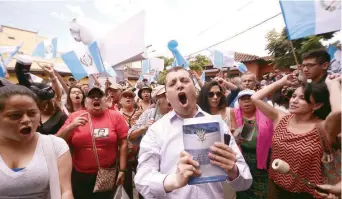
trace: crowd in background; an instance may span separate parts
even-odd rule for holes
[[[46,83],[33,83],[25,71],[19,71],[31,62],[18,59],[16,69],[19,85],[14,84],[5,79],[0,79],[0,198],[46,198],[58,191],[62,199],[113,198],[116,189],[97,191],[100,172],[108,168],[115,168],[115,185],[122,185],[130,198],[134,198],[134,188],[139,192],[139,198],[216,198],[261,199],[296,198],[300,199],[319,198],[341,198],[341,169],[340,165],[341,129],[341,77],[337,74],[327,74],[331,56],[324,50],[316,50],[303,54],[303,63],[285,73],[277,69],[258,80],[255,74],[247,72],[231,79],[227,73],[220,72],[214,79],[203,83],[196,73],[187,71],[180,66],[168,70],[164,86],[145,79],[133,85],[127,80],[116,83],[108,81],[102,87],[95,76],[95,85],[81,84],[70,76],[66,81],[49,65],[41,66],[50,79]],[[184,150],[181,127],[184,118],[198,117],[206,115],[221,115],[227,133],[233,136],[230,143],[214,145],[209,155],[211,163],[227,171],[227,181],[222,183],[212,183],[197,185],[187,185],[190,177],[200,175],[197,163]],[[270,168],[274,159],[284,160],[290,165],[291,171],[301,178],[315,185],[310,186],[292,176],[279,173]],[[237,129],[248,125],[253,129],[251,142],[242,138]],[[51,179],[51,173],[55,171],[50,167],[47,156],[54,158],[57,163],[58,178]],[[54,146],[52,151],[48,151],[45,146],[50,144]],[[112,177],[109,172],[102,178]],[[195,83],[199,84],[201,89],[195,88]]]

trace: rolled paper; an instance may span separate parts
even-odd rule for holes
[[[288,163],[280,159],[275,159],[272,163],[272,169],[280,173],[284,174],[288,174],[290,171],[290,167]]]

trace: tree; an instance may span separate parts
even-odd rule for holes
[[[169,58],[162,56],[160,56],[157,58],[164,59],[164,70],[166,70],[166,67],[171,66],[174,60],[174,58]]]
[[[211,65],[211,61],[210,60],[207,56],[203,55],[200,55],[200,54],[196,56],[194,60],[190,60],[190,61],[189,65],[191,70],[198,71],[202,71],[205,66]]]
[[[288,68],[289,66],[296,65],[292,50],[290,43],[291,42],[288,38],[287,33],[285,28],[279,33],[274,29],[270,31],[266,34],[266,38],[268,43],[266,46],[266,50],[268,50],[270,55],[274,56],[274,63],[276,67],[283,68]],[[295,50],[295,53],[298,59],[298,62],[301,63],[302,62],[301,57],[302,54],[310,50],[319,49],[325,48],[321,42],[321,40],[327,40],[333,37],[334,33],[327,33],[318,35],[302,38],[296,40],[292,40],[292,43]]]
[[[210,59],[204,55],[198,55],[192,60],[190,60],[189,65],[191,70],[198,71],[204,70],[203,69],[204,67],[210,65],[211,63]],[[163,84],[165,83],[166,71],[166,67],[172,65],[174,58],[168,58],[162,56],[157,58],[165,59],[164,60],[164,71],[160,72],[159,75],[158,80],[158,84]]]

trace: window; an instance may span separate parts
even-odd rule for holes
[[[15,40],[15,38],[10,36],[8,36],[8,40],[9,39]]]

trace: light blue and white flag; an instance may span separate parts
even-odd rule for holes
[[[237,69],[242,73],[246,73],[248,70],[246,66],[246,65],[241,62],[238,62],[237,65]]]
[[[224,65],[224,58],[223,53],[217,50],[213,50],[212,52],[211,50],[211,54],[210,58],[214,68],[222,69],[222,68]]]
[[[6,68],[1,59],[0,60],[0,77],[5,78],[7,72],[5,71],[7,71]]]
[[[312,35],[322,34],[323,33],[336,31],[341,29],[341,1],[324,1],[322,0],[298,1],[280,0],[280,4],[282,11],[289,39],[292,40]]]
[[[23,41],[20,45],[16,46],[1,46],[0,49],[0,55],[2,60],[2,64],[5,66],[7,66],[9,63],[20,49],[22,47],[23,43]]]
[[[202,73],[200,77],[201,82],[204,84],[205,82],[205,71],[202,71]]]
[[[328,50],[327,50],[331,58],[330,65],[329,70],[328,68],[328,73],[330,74],[337,73],[341,73],[341,50],[339,50],[336,46],[332,45],[329,45]]]
[[[104,71],[103,65],[99,50],[96,42],[94,42],[90,44],[89,43],[88,48],[82,44],[77,44],[75,50],[66,53],[61,56],[64,62],[68,67],[75,78],[75,79],[79,80],[83,78],[92,74],[94,74],[103,73]]]
[[[142,75],[146,74],[150,72],[150,62],[147,58],[147,60],[143,60],[142,63],[142,69],[141,73]]]
[[[104,64],[105,72],[111,77],[116,77],[117,75],[115,71],[112,66],[111,66],[106,62],[102,63]]]
[[[53,38],[52,40],[45,40],[38,43],[32,55],[33,56],[41,57],[45,59],[48,59],[55,58],[57,53],[57,38]]]
[[[144,78],[142,74],[141,74],[138,80],[138,82],[141,82]]]

